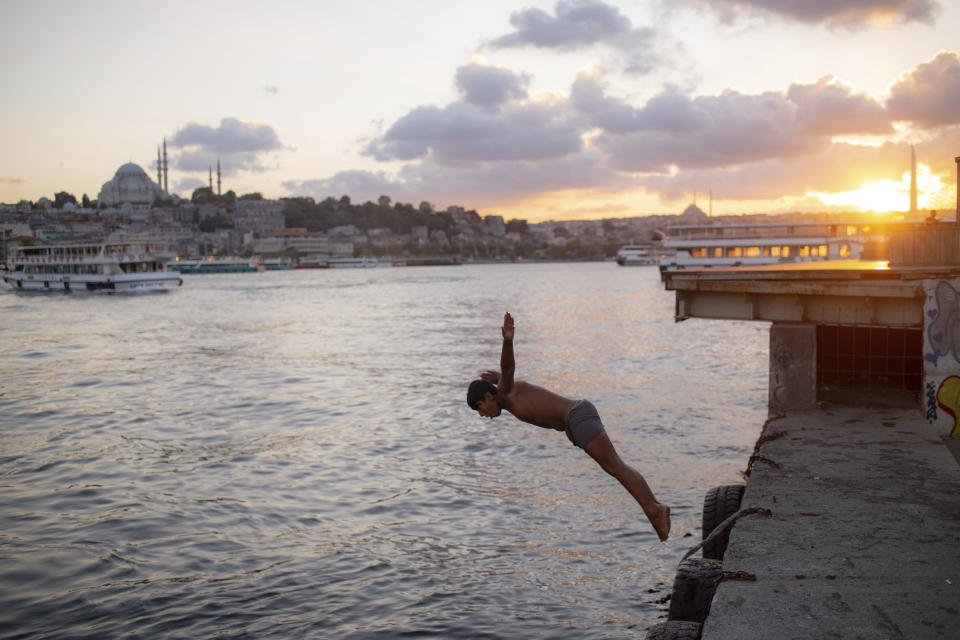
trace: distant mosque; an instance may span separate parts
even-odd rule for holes
[[[99,205],[103,208],[121,207],[126,204],[139,208],[152,206],[158,197],[165,198],[169,197],[168,182],[168,163],[165,137],[161,147],[157,148],[157,183],[153,182],[146,172],[137,164],[131,162],[120,166],[112,179],[102,185],[98,198]],[[221,194],[221,175],[220,160],[217,159],[217,195]],[[210,169],[209,188],[213,192],[213,174],[211,165]]]
[[[118,207],[128,203],[135,207],[150,207],[158,197],[168,197],[166,140],[164,139],[162,147],[163,151],[161,158],[160,146],[158,150],[157,165],[158,170],[156,183],[154,183],[144,170],[137,164],[131,162],[120,166],[112,179],[103,184],[99,193],[98,202],[101,207]]]

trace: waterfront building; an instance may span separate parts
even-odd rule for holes
[[[319,232],[309,232],[304,228],[286,228],[276,230],[258,237],[254,241],[254,249],[256,253],[264,254],[279,253],[289,250],[295,250],[302,255],[327,255],[329,251],[329,243],[326,235]]]
[[[282,200],[241,200],[236,201],[234,206],[233,219],[235,227],[238,231],[245,233],[266,234],[285,227],[285,220],[283,212],[284,204]]]

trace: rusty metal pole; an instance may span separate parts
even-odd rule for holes
[[[960,225],[960,156],[954,158],[957,165],[957,185],[956,208],[956,222]]]

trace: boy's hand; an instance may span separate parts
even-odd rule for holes
[[[480,374],[480,378],[495,385],[499,382],[500,377],[500,373],[496,371],[489,370]]]
[[[506,312],[504,318],[504,323],[502,329],[502,335],[504,340],[508,341],[512,341],[514,337],[514,321],[510,313]]]

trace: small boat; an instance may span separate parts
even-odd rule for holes
[[[264,264],[256,259],[237,257],[216,258],[212,256],[198,259],[182,259],[178,258],[167,265],[168,269],[179,273],[192,274],[235,273],[260,272],[265,270]]]
[[[660,257],[654,247],[650,245],[627,245],[619,249],[616,258],[618,265],[623,266],[643,266],[659,264]]]
[[[164,266],[169,256],[156,252],[147,244],[123,243],[101,243],[97,244],[73,244],[20,247],[8,261],[8,269],[3,275],[3,280],[16,290],[61,291],[146,292],[174,289],[183,284],[179,275],[165,270]]]

